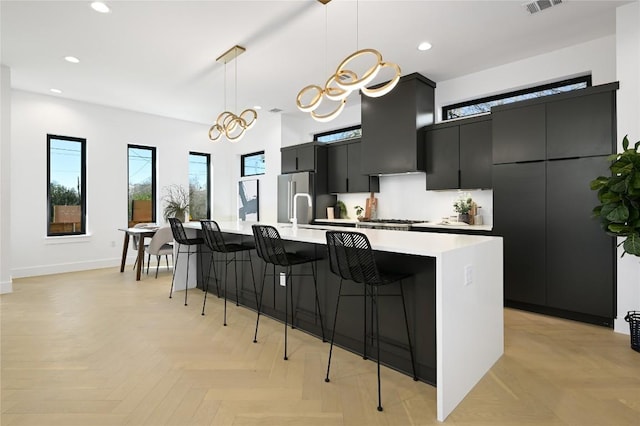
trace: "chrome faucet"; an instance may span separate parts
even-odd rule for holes
[[[309,211],[311,211],[312,205],[312,199],[309,193],[297,193],[294,195],[293,202],[293,218],[291,219],[292,223],[292,229],[297,229],[297,199],[300,197],[304,197],[308,200]]]

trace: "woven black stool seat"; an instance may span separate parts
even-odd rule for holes
[[[291,308],[292,316],[291,327],[294,328],[293,287],[287,283],[292,282],[292,266],[301,265],[307,263],[311,263],[314,284],[316,308],[320,323],[323,341],[325,341],[324,328],[318,295],[317,286],[317,277],[315,263],[319,258],[311,256],[307,256],[287,251],[283,242],[276,228],[266,225],[252,225],[257,254],[265,263],[273,265],[274,288],[275,286],[275,267],[278,266],[285,268],[285,273],[286,277],[285,284],[285,297],[285,324],[284,360],[288,360],[287,351],[287,335],[289,300],[289,296],[291,296]],[[261,312],[262,296],[264,293],[264,287],[267,268],[265,266],[262,282],[254,338],[254,343],[257,343],[257,335],[260,316]]]
[[[340,299],[345,296],[355,296],[362,297],[365,305],[363,323],[364,327],[363,338],[364,345],[362,357],[367,358],[367,327],[366,302],[368,297],[371,304],[372,321],[375,327],[374,335],[377,352],[378,392],[378,412],[383,410],[381,402],[379,322],[378,297],[397,296],[401,297],[407,336],[409,353],[411,358],[414,380],[417,380],[413,350],[409,329],[402,280],[412,275],[406,274],[379,271],[370,243],[366,235],[358,232],[342,231],[327,231],[326,236],[331,272],[340,277],[340,284],[336,306],[325,382],[330,382],[329,375]],[[342,294],[342,286],[344,280],[352,281],[364,285],[364,290],[362,294]],[[377,288],[399,282],[400,294],[379,294]]]
[[[204,242],[211,252],[211,258],[209,268],[209,275],[213,267],[218,296],[220,295],[218,274],[215,267],[214,253],[219,253],[224,255],[224,314],[223,325],[227,326],[227,268],[230,262],[234,263],[236,298],[236,306],[239,306],[239,297],[237,277],[237,264],[238,260],[236,254],[240,252],[249,252],[255,248],[254,244],[250,242],[239,244],[226,242],[217,222],[210,220],[200,220],[201,224]],[[249,261],[256,302],[257,307],[257,294],[250,252],[248,261]],[[205,294],[203,302],[202,315],[204,315],[208,289],[208,278],[205,282]],[[227,255],[233,255],[231,259]],[[244,258],[239,261],[244,261]]]

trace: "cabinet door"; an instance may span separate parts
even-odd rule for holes
[[[474,123],[460,125],[460,188],[467,189],[484,189],[492,187],[492,147],[491,120]]]
[[[426,190],[459,189],[459,126],[453,126],[451,127],[433,129],[426,132],[425,162],[426,164]]]
[[[504,296],[506,300],[542,305],[546,304],[545,277],[545,162],[534,162],[530,163],[494,165],[493,170],[494,216],[494,234],[503,237],[504,257]]]
[[[597,176],[610,174],[606,156],[567,160],[549,161],[547,167],[547,222],[546,226],[547,244],[547,302],[549,306],[566,310],[610,318],[614,318],[614,270],[615,260],[614,239],[603,232],[598,221],[592,218],[592,208],[598,204],[596,192],[589,189],[589,182]]]
[[[281,150],[281,169],[282,173],[289,173],[297,171],[297,159],[296,148],[285,149]]]
[[[311,145],[303,147],[297,147],[297,171],[315,171],[315,146]]]
[[[340,145],[336,146],[332,146],[328,147],[328,193],[346,193],[347,191],[348,168],[347,151],[347,145]]]
[[[546,110],[547,136],[547,159],[589,156],[607,155],[613,152],[615,143],[614,114],[614,93],[606,92],[583,96],[548,103]]]
[[[542,160],[546,159],[545,144],[546,133],[545,124],[545,104],[537,104],[524,107],[519,107],[492,112],[493,162],[495,164]]]
[[[358,142],[347,144],[348,150],[348,192],[375,192],[379,191],[378,176],[369,176],[362,173],[361,168],[361,143]]]

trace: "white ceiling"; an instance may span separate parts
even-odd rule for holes
[[[227,65],[227,107],[237,111],[260,104],[264,111],[278,107],[286,113],[303,114],[295,109],[295,98],[300,88],[313,83],[322,85],[342,59],[358,48],[377,48],[386,60],[400,64],[403,74],[418,72],[437,82],[615,33],[615,7],[629,1],[570,1],[533,15],[526,12],[521,1],[419,1],[333,0],[326,7],[314,0],[268,1],[107,1],[112,13],[100,14],[91,9],[88,1],[0,1],[1,24],[1,63],[11,68],[12,87],[19,89],[203,123],[211,124],[224,107],[225,67],[214,60],[236,43],[248,49],[239,59]],[[425,39],[433,44],[431,51],[419,52],[415,46]],[[62,59],[68,55],[77,56],[81,62],[73,65]],[[63,90],[61,95],[50,94],[51,87]],[[234,93],[237,64],[237,109]],[[349,103],[359,102],[355,93]]]

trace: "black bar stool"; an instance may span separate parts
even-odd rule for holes
[[[379,321],[378,308],[378,297],[387,296],[401,296],[408,343],[408,348],[411,358],[414,380],[418,380],[416,372],[412,345],[407,317],[402,281],[411,275],[393,274],[379,272],[368,238],[363,233],[344,231],[327,231],[326,236],[331,272],[340,277],[339,295],[337,301],[325,382],[330,382],[329,376],[330,366],[340,300],[341,296],[356,296],[363,297],[365,302],[364,329],[364,351],[363,356],[366,360],[366,333],[367,329],[366,312],[366,298],[371,299],[372,322],[375,322],[375,333],[373,333],[377,351],[378,411],[383,411],[381,400],[380,367]],[[364,294],[342,294],[342,284],[344,280],[348,280],[364,284]],[[388,285],[399,281],[400,294],[377,294],[380,286]]]
[[[292,282],[292,266],[311,263],[313,277],[315,290],[315,301],[321,328],[323,342],[325,341],[324,328],[318,296],[315,262],[320,258],[304,256],[286,251],[284,244],[276,228],[266,225],[253,225],[252,229],[255,241],[257,254],[265,263],[273,265],[274,285],[275,287],[275,266],[280,266],[285,268],[286,278],[286,283]],[[292,285],[286,285],[289,289],[285,288],[285,331],[284,360],[288,360],[287,353],[287,336],[289,293],[291,294],[291,304],[292,318],[291,325],[293,330],[294,326],[294,320],[293,295]],[[262,282],[254,338],[254,343],[257,343],[257,335],[263,295],[267,267],[265,265]]]
[[[203,237],[205,245],[211,250],[211,259],[209,267],[209,274],[213,266],[214,276],[219,295],[218,274],[215,267],[214,253],[219,253],[224,255],[224,317],[223,326],[227,325],[226,317],[227,311],[227,278],[228,266],[230,262],[234,262],[236,301],[236,306],[239,305],[239,299],[237,274],[237,253],[241,251],[242,255],[241,263],[248,260],[244,260],[244,253],[248,252],[249,256],[248,261],[250,263],[251,274],[257,306],[258,300],[250,252],[256,247],[251,243],[243,243],[239,244],[233,243],[226,243],[222,233],[217,222],[210,220],[201,220]],[[208,278],[205,282],[205,294],[203,302],[202,315],[204,315],[208,288]]]
[[[192,254],[199,254],[198,246],[204,243],[204,239],[199,237],[193,238],[188,238],[184,229],[182,222],[176,218],[169,218],[170,225],[172,230],[173,238],[178,244],[174,266],[171,288],[169,298],[172,298],[176,269],[180,253],[188,253],[187,262],[187,273],[185,285],[185,306],[187,306],[187,295],[189,271],[189,259]],[[188,248],[186,252],[181,250],[184,247]],[[191,251],[191,247],[195,247],[195,251]],[[196,282],[198,281],[196,274]]]

